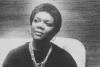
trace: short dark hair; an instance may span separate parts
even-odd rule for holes
[[[41,4],[35,8],[32,12],[31,16],[30,17],[30,24],[31,26],[35,15],[39,12],[44,11],[48,13],[53,17],[55,26],[56,26],[54,30],[56,31],[54,32],[59,32],[59,31],[61,27],[62,22],[62,18],[60,13],[58,9],[53,5],[48,3],[45,3]]]

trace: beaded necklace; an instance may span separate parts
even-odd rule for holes
[[[49,56],[52,51],[52,46],[50,47],[48,52],[45,58],[41,63],[37,63],[35,58],[33,49],[32,42],[30,42],[29,45],[29,51],[31,55],[31,59],[33,60],[33,63],[35,67],[44,67],[45,64]]]

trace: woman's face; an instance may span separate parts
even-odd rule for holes
[[[54,33],[54,19],[53,18],[49,13],[45,12],[40,12],[36,14],[33,20],[31,28],[31,32],[33,39],[38,40],[42,40],[46,39],[50,40],[55,34]]]

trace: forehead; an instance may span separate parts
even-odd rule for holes
[[[39,18],[45,20],[55,20],[53,18],[49,13],[45,12],[38,12],[35,16],[35,18]]]

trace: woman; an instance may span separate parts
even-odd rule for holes
[[[61,27],[61,24],[62,20],[61,15],[59,11],[56,7],[51,4],[47,3],[43,3],[45,4],[42,4],[36,7],[32,12],[31,16],[30,16],[31,34],[33,39],[32,42],[28,42],[25,44],[11,51],[6,58],[3,64],[3,67],[77,67],[76,63],[75,62],[69,53],[62,49],[50,42],[50,41],[59,31]]]

